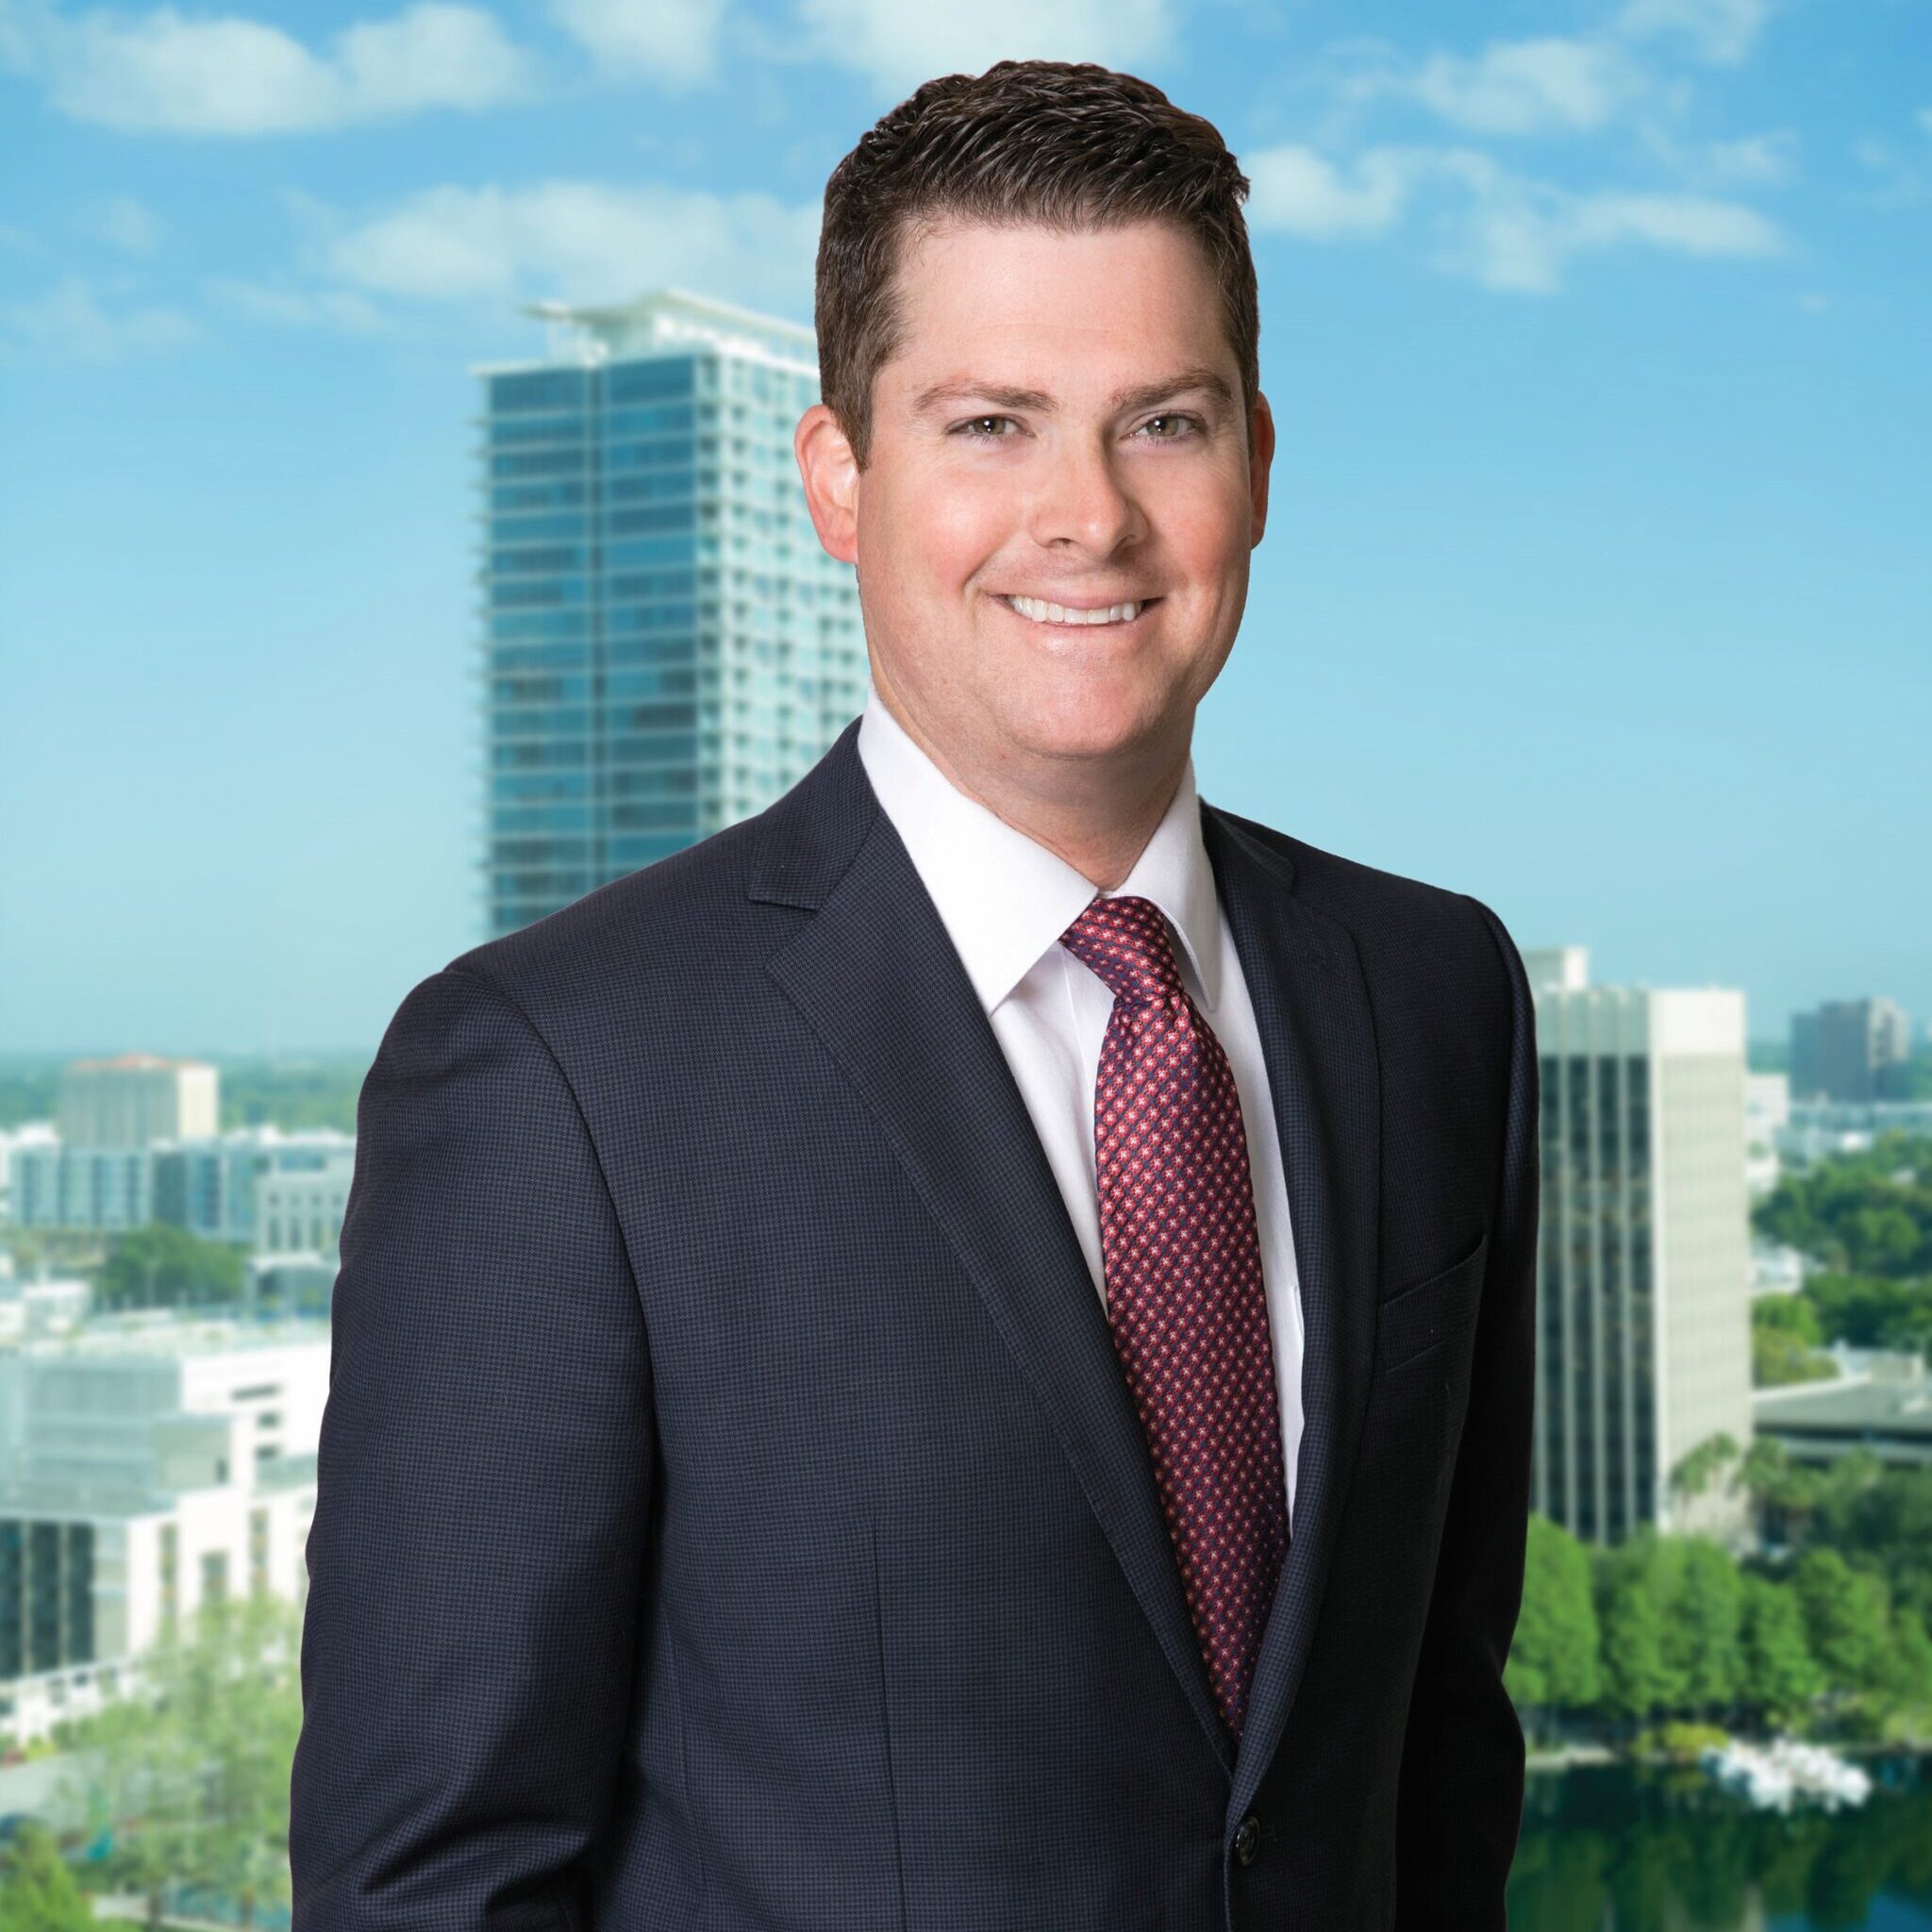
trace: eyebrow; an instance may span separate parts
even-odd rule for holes
[[[914,401],[914,416],[924,417],[942,406],[983,400],[1002,408],[1051,413],[1057,407],[1055,399],[1044,391],[1024,389],[964,378],[937,383],[921,391]],[[1200,365],[1151,382],[1118,390],[1110,399],[1110,407],[1117,411],[1128,411],[1148,407],[1188,392],[1202,391],[1224,408],[1233,408],[1233,391],[1220,372]]]

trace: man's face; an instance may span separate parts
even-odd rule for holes
[[[1251,549],[1261,534],[1274,431],[1261,403],[1252,464],[1237,366],[1206,254],[1177,226],[1151,222],[1106,231],[1064,234],[1038,226],[951,225],[907,246],[899,269],[902,346],[875,376],[870,461],[850,476],[852,553],[877,682],[955,774],[1074,794],[1098,760],[1165,760],[1187,742],[1194,708],[1227,658],[1244,608]]]

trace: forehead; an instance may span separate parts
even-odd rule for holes
[[[935,380],[978,377],[1070,392],[1088,388],[1108,389],[1155,369],[1206,364],[1239,377],[1208,255],[1191,235],[1171,222],[1146,221],[1108,228],[1066,230],[1039,225],[955,222],[908,233],[897,265],[898,339],[893,356],[877,371],[880,397],[908,398]]]

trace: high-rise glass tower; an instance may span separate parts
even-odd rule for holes
[[[1745,1036],[1743,993],[1723,989],[1656,990],[1590,985],[1585,948],[1524,952],[1535,1001],[1540,1062],[1541,1147],[1537,1371],[1531,1505],[1584,1541],[1619,1544],[1643,1524],[1731,1537],[1744,1526],[1740,1497],[1717,1484],[1697,1494],[1673,1489],[1672,1474],[1689,1453],[1720,1434],[1747,1448],[1751,1433],[1748,1220],[1744,1141]]]
[[[812,331],[682,291],[664,291],[610,309],[536,305],[551,332],[541,361],[482,368],[483,671],[487,745],[485,864],[489,934],[509,931],[764,808],[806,772],[863,706],[868,671],[853,571],[822,551],[808,512],[791,442],[798,416],[820,397]]]

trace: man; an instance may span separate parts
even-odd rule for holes
[[[1209,1932],[1208,1927],[1499,1927],[1522,1792],[1522,1740],[1501,1676],[1519,1602],[1526,1514],[1536,1207],[1535,1045],[1524,972],[1496,916],[1471,898],[1371,870],[1199,801],[1191,758],[1192,717],[1235,641],[1274,450],[1237,167],[1213,129],[1143,82],[1091,66],[1009,62],[927,84],[862,140],[830,180],[816,289],[824,399],[797,425],[796,455],[822,542],[856,566],[874,690],[808,777],[763,814],[453,961],[403,1001],[363,1090],[313,1532],[291,1840],[297,1932],[367,1926]]]

